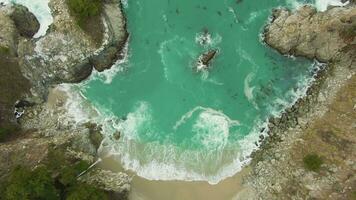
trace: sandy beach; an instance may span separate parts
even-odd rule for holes
[[[145,179],[136,175],[132,172],[123,170],[119,162],[115,161],[113,157],[106,157],[98,166],[98,167],[116,172],[123,171],[133,177],[132,180],[131,190],[129,198],[131,200],[168,200],[166,199],[175,200],[226,200],[247,199],[250,197],[249,188],[243,185],[243,177],[249,173],[251,169],[247,167],[232,177],[226,179],[215,185],[212,185],[206,182],[202,182],[198,181],[194,182],[176,181],[154,181]]]

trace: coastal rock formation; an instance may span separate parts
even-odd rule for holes
[[[14,23],[11,19],[6,13],[6,9],[0,9],[0,28],[1,26],[0,33],[0,37],[1,35],[0,42],[0,52],[3,56],[5,54],[14,56],[16,53],[17,46],[18,32]]]
[[[17,57],[17,51],[18,39],[20,36],[18,31],[13,20],[8,16],[9,8],[5,7],[0,7],[0,75],[0,128],[11,129],[17,126],[16,122],[16,118],[14,114],[14,108],[15,102],[19,99],[23,98],[29,93],[30,85],[29,81],[24,77],[20,69]],[[1,141],[1,135],[0,138]]]
[[[277,9],[273,11],[271,24],[266,27],[265,38],[266,43],[283,54],[287,54],[307,57],[313,59],[315,58],[322,62],[327,62],[333,59],[341,50],[345,50],[345,47],[349,45],[354,45],[356,22],[356,11],[354,6],[342,7],[335,7],[331,8],[325,12],[316,12],[316,9],[308,5],[302,7],[295,12],[292,12],[286,9]]]
[[[25,7],[24,6],[15,4],[16,5],[12,6],[12,11],[10,15],[11,18],[14,22],[18,31],[19,31],[20,35],[28,38],[32,38],[38,31],[40,27],[40,25],[38,21],[34,15]]]
[[[77,83],[87,78],[91,73],[94,67],[99,71],[110,68],[115,61],[120,58],[124,46],[128,36],[125,25],[126,21],[121,10],[121,6],[119,1],[105,1],[103,12],[103,24],[108,28],[104,34],[104,40],[101,47],[98,48],[96,43],[91,36],[82,30],[71,15],[64,0],[52,0],[49,4],[53,14],[54,21],[46,35],[42,37],[37,41],[20,39],[17,52],[18,53],[21,67],[24,74],[28,79],[32,81],[33,91],[38,98],[34,100],[45,99],[48,92],[47,89],[49,86],[61,83]]]
[[[354,147],[356,142],[354,121],[356,117],[354,110],[356,97],[355,88],[356,78],[356,51],[355,42],[356,5],[352,3],[345,7],[330,7],[326,12],[318,12],[310,6],[304,6],[293,12],[283,8],[274,10],[271,23],[265,29],[265,42],[283,54],[306,57],[326,63],[325,69],[320,72],[304,97],[300,99],[290,108],[278,118],[270,119],[269,132],[269,137],[264,141],[260,150],[254,153],[251,174],[246,179],[247,185],[253,188],[256,199],[352,199],[355,189],[355,166],[356,152]],[[318,171],[307,170],[304,157],[312,154],[320,155],[323,163]]]
[[[218,51],[216,50],[210,50],[202,54],[199,58],[197,66],[197,71],[200,71],[204,69],[207,69],[212,60],[214,59],[217,54]]]
[[[63,94],[50,94],[51,88],[62,83],[77,83],[87,78],[93,70],[93,60],[96,56],[107,61],[101,66],[107,70],[117,59],[127,38],[126,28],[119,1],[105,1],[114,17],[119,17],[119,19],[112,19],[112,17],[103,17],[104,24],[111,28],[106,32],[102,46],[98,47],[93,38],[79,27],[74,19],[69,13],[65,0],[51,0],[49,4],[54,20],[46,35],[38,39],[31,38],[38,29],[35,18],[23,6],[0,6],[0,93],[0,140],[2,135],[4,122],[12,121],[15,125],[19,126],[19,134],[15,136],[14,132],[11,128],[11,138],[0,144],[1,156],[4,162],[0,165],[1,177],[8,175],[10,168],[23,163],[33,168],[44,160],[47,155],[50,146],[65,146],[64,151],[71,157],[90,162],[94,162],[97,155],[97,150],[102,139],[100,128],[83,123],[76,122],[68,113],[66,105],[67,96]],[[120,176],[111,176],[110,182],[101,181],[104,184],[113,185],[114,181],[120,182],[124,188],[120,191],[117,184],[116,192],[127,193],[130,179]],[[16,120],[13,113],[17,100],[27,100],[30,106],[25,106],[23,116]],[[106,56],[108,47],[115,50],[115,56]],[[123,179],[113,180],[114,177]],[[114,14],[120,12],[120,16]]]
[[[101,188],[112,193],[113,199],[126,199],[130,190],[130,185],[131,179],[127,174],[121,173],[116,173],[106,170],[98,169],[96,169],[84,175],[85,176],[80,177],[81,181],[94,185],[96,185]]]
[[[121,9],[117,9],[121,2],[117,0],[106,0],[104,5],[103,12],[104,17],[106,21],[107,29],[108,33],[108,37],[101,53],[90,58],[91,63],[92,63],[96,70],[100,72],[110,68],[114,63],[114,62],[123,57],[122,50],[123,50],[129,35],[126,29],[126,20]]]

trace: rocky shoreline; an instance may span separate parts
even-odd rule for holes
[[[7,121],[0,120],[0,125],[11,123],[20,127],[18,137],[0,144],[1,160],[0,170],[2,181],[9,173],[11,168],[21,164],[34,168],[46,159],[50,147],[53,146],[65,149],[66,155],[74,159],[85,160],[92,164],[97,156],[97,151],[102,138],[99,126],[86,123],[78,124],[71,119],[66,110],[65,103],[68,97],[64,93],[52,88],[61,83],[77,83],[89,78],[94,68],[100,72],[110,68],[122,55],[122,51],[128,39],[128,34],[126,30],[126,20],[123,14],[120,0],[107,0],[103,2],[102,25],[106,27],[105,36],[101,46],[97,47],[93,38],[76,24],[75,18],[71,16],[65,0],[51,0],[49,4],[54,20],[45,36],[34,40],[32,36],[38,31],[39,25],[35,17],[25,7],[18,5],[12,5],[0,6],[0,23],[4,27],[0,33],[0,39],[1,57],[6,60],[14,60],[18,66],[19,74],[29,87],[24,91],[15,91],[19,94],[13,98],[5,99],[6,112],[1,111],[1,117],[5,119],[12,119]],[[82,181],[111,192],[114,199],[126,197],[130,188],[130,177],[124,173],[114,173],[104,170],[94,169],[80,177]],[[20,108],[22,113],[15,118],[13,113],[16,99],[26,103]],[[4,93],[11,93],[13,86],[9,85],[4,88]],[[14,65],[8,66],[1,63],[3,70],[7,67],[15,67]],[[18,25],[17,21],[27,24]],[[15,86],[23,82],[14,82]]]
[[[344,157],[343,167],[331,165],[334,160],[328,158],[323,170],[317,173],[305,170],[300,157],[308,153],[308,148],[299,151],[294,149],[308,143],[305,138],[310,128],[314,131],[320,128],[314,127],[315,121],[327,116],[334,101],[340,97],[340,91],[354,88],[356,69],[356,45],[355,38],[356,6],[352,1],[349,6],[329,8],[326,12],[318,12],[310,6],[305,6],[294,12],[282,8],[274,10],[271,22],[265,29],[264,37],[267,44],[283,54],[306,57],[326,64],[326,68],[319,72],[313,85],[309,88],[306,96],[300,99],[279,118],[269,119],[269,137],[263,139],[261,148],[252,155],[252,172],[244,178],[245,185],[251,189],[247,195],[250,199],[347,199],[355,189],[356,178],[352,173],[356,175],[355,148],[355,124],[346,135],[351,143],[347,143],[350,147],[337,149],[335,154],[350,153]],[[122,50],[128,39],[129,35],[126,29],[126,20],[123,14],[118,0],[104,0],[103,22],[106,29],[106,38],[101,47],[97,48],[91,38],[76,25],[63,0],[50,0],[50,6],[55,21],[45,36],[35,40],[28,31],[17,30],[12,18],[7,17],[9,8],[0,7],[0,23],[4,28],[0,33],[7,40],[0,40],[0,53],[6,53],[6,59],[15,60],[24,79],[31,83],[31,88],[27,88],[15,98],[36,104],[27,108],[18,122],[25,132],[20,137],[5,143],[0,143],[1,160],[0,170],[2,179],[9,171],[9,167],[22,163],[34,167],[44,159],[50,145],[66,146],[66,152],[72,156],[92,163],[96,160],[97,149],[100,142],[100,126],[89,124],[78,124],[67,118],[65,103],[68,96],[51,88],[60,83],[78,83],[90,76],[94,68],[100,72],[110,68],[122,55]],[[114,173],[96,168],[80,178],[84,181],[115,193],[115,198],[126,198],[129,191],[131,178],[126,173]],[[331,135],[334,140],[331,145],[341,140],[339,136]],[[356,115],[351,108],[351,119]],[[310,151],[317,152],[313,146]],[[38,29],[34,21],[33,28]],[[342,112],[335,119],[346,113]],[[351,102],[356,98],[352,95]]]
[[[324,12],[317,12],[312,6],[304,6],[294,12],[282,8],[274,10],[270,24],[265,28],[264,41],[273,48],[283,54],[306,57],[326,64],[326,68],[319,72],[313,84],[308,90],[306,96],[298,100],[292,107],[288,109],[278,118],[269,119],[269,136],[263,142],[260,149],[253,154],[252,171],[245,179],[245,184],[252,189],[253,199],[344,199],[351,198],[355,189],[355,173],[356,168],[354,148],[337,149],[331,159],[328,154],[323,157],[325,163],[321,172],[312,172],[305,169],[302,159],[308,153],[324,154],[317,147],[313,147],[313,143],[317,143],[318,137],[324,138],[326,125],[317,123],[327,115],[335,115],[333,120],[337,120],[346,112],[334,113],[329,109],[334,105],[343,104],[335,101],[344,90],[350,93],[355,84],[356,64],[355,32],[356,18],[356,5],[352,3],[347,7],[333,7]],[[350,132],[345,132],[343,136],[328,131],[328,137],[333,137],[334,141],[325,142],[325,148],[333,148],[341,140],[351,144],[355,144],[355,126],[346,122],[340,125],[339,130],[345,127],[351,128]],[[331,162],[340,155],[344,156],[345,163],[337,165]],[[315,140],[304,140],[308,134],[315,134]],[[304,145],[304,149],[294,149],[301,146],[299,143],[310,143],[311,147]],[[355,113],[351,109],[351,119],[355,117]],[[355,101],[356,96],[352,96],[350,102]],[[344,155],[346,151],[350,155]],[[344,165],[348,167],[339,168]],[[336,185],[340,189],[335,189]]]

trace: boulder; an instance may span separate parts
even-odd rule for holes
[[[217,54],[217,50],[213,49],[214,50],[210,50],[206,52],[199,56],[199,58],[197,64],[197,71],[200,71],[208,68],[209,65],[216,55]]]
[[[200,60],[200,61],[202,64],[207,66],[215,56],[217,52],[217,50],[211,50],[203,54]]]
[[[32,38],[38,31],[40,27],[40,25],[34,14],[30,12],[27,8],[21,5],[15,4],[13,7],[12,13],[10,14],[10,18],[13,20],[21,36],[29,38]]]

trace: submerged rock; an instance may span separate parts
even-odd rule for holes
[[[14,22],[21,36],[32,38],[38,31],[40,27],[40,25],[37,19],[34,14],[30,12],[27,8],[21,5],[16,4],[11,8],[13,9],[11,14],[10,15],[11,18]]]

